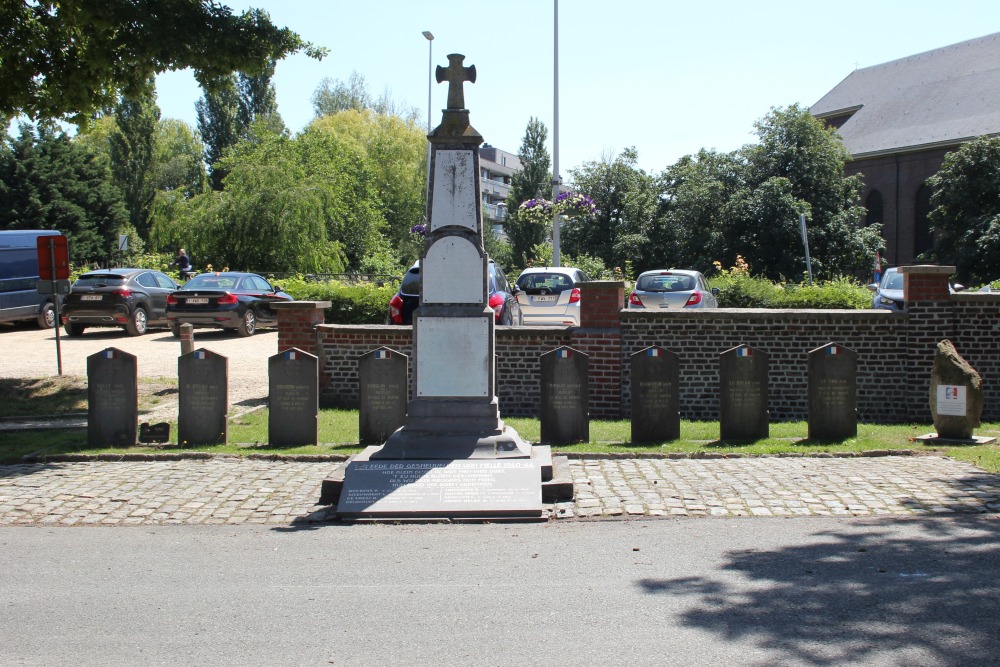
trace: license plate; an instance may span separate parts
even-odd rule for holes
[[[533,302],[553,302],[557,300],[557,296],[553,295],[548,296],[539,296],[533,297]]]
[[[102,301],[102,295],[81,295],[81,301]]]
[[[187,304],[198,305],[208,304],[208,298],[198,297],[194,297],[192,298],[188,298],[186,301]]]

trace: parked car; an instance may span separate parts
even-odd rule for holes
[[[179,287],[169,276],[158,271],[139,268],[115,268],[87,272],[81,275],[72,285],[70,294],[65,297],[60,314],[67,335],[73,337],[82,335],[87,327],[121,327],[131,336],[144,335],[149,328],[167,327],[166,306],[167,296]]]
[[[277,312],[270,306],[277,302],[293,301],[292,297],[257,274],[240,272],[218,272],[198,274],[167,297],[167,317],[170,329],[174,336],[179,336],[181,324],[188,323],[196,327],[211,327],[235,330],[240,336],[252,336],[259,327],[272,327],[277,325]]]
[[[579,269],[571,267],[539,267],[525,269],[517,279],[516,286],[520,291],[517,297],[526,323],[530,324],[579,326],[581,293],[578,285],[583,282],[589,282],[589,277]]]
[[[904,275],[895,267],[885,269],[879,282],[870,284],[866,287],[873,292],[873,303],[872,308],[894,311],[905,311],[906,307],[904,299]],[[965,289],[964,285],[949,281],[949,293],[953,294]]]
[[[502,270],[494,261],[490,260],[488,264],[488,275],[489,279],[488,298],[489,305],[494,311],[496,324],[506,326],[520,326],[522,322],[521,310],[516,297],[516,288],[512,287]],[[403,276],[399,289],[390,301],[387,324],[408,325],[412,324],[412,317],[419,304],[420,290],[420,264],[419,259]]]
[[[647,308],[654,309],[705,309],[718,308],[718,288],[709,288],[703,274],[693,270],[671,269],[667,270],[654,270],[643,272],[636,280],[634,289],[629,295],[627,307],[631,309]]]
[[[0,230],[0,323],[5,322],[33,321],[41,328],[52,328],[57,325],[55,314],[55,295],[40,293],[37,288],[39,277],[37,239],[41,236],[59,235],[59,231],[47,230]]]

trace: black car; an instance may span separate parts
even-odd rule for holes
[[[184,286],[167,297],[167,318],[173,336],[180,336],[180,324],[188,323],[196,327],[210,327],[236,330],[240,336],[252,336],[259,327],[277,327],[277,312],[270,306],[276,302],[293,301],[292,297],[257,274],[238,272],[202,273],[190,279]]]
[[[489,269],[489,291],[488,302],[495,314],[495,320],[497,325],[519,326],[524,322],[516,296],[518,289],[510,284],[500,267],[490,260],[488,265]],[[397,293],[390,301],[387,324],[412,325],[412,316],[419,304],[420,286],[420,267],[419,260],[404,275]]]
[[[167,326],[166,304],[168,296],[179,287],[169,276],[158,271],[138,268],[115,268],[88,272],[81,275],[72,285],[70,294],[65,297],[61,310],[61,319],[68,336],[81,336],[87,327],[122,327],[130,336],[143,335],[150,328]]]

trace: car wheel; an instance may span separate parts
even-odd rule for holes
[[[148,318],[145,309],[137,306],[125,328],[127,333],[132,336],[142,335],[146,333],[148,325]]]
[[[180,338],[180,324],[175,323],[171,323],[169,326],[172,335],[176,338]]]
[[[46,329],[50,329],[56,327],[55,311],[54,306],[51,302],[47,302],[43,307],[41,312],[37,318],[37,324],[39,328]]]
[[[245,313],[237,329],[238,335],[245,337],[251,336],[255,333],[257,326],[257,321],[255,313],[252,309],[248,309]]]
[[[77,337],[82,336],[85,330],[85,326],[80,324],[67,322],[64,327],[66,334],[70,337]]]

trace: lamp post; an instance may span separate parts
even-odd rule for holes
[[[428,41],[429,50],[428,69],[428,104],[427,133],[429,138],[431,130],[432,100],[432,48],[434,36],[430,31],[423,31],[422,34]],[[425,225],[429,220],[429,212],[427,208],[429,205],[429,192],[431,172],[431,153],[430,144],[428,140],[427,153],[427,184],[425,190],[425,214],[424,219]]]
[[[554,0],[554,106],[553,129],[553,168],[552,191],[552,201],[554,206],[561,189],[561,179],[559,173],[559,112],[558,79],[558,0]],[[558,213],[554,213],[552,236],[553,244],[552,265],[556,267],[561,266],[560,253],[560,229]]]

